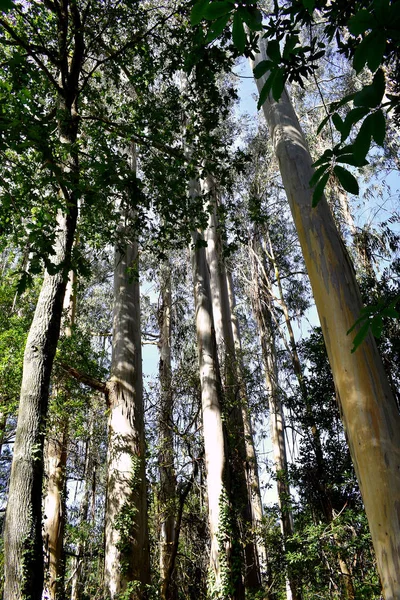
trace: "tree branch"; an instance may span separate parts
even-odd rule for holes
[[[101,381],[74,368],[64,363],[60,363],[60,367],[67,373],[78,381],[88,386],[97,391],[107,394],[107,387],[106,383]]]

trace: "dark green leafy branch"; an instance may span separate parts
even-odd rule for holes
[[[371,330],[374,337],[379,338],[381,337],[384,324],[384,318],[399,318],[399,313],[395,308],[400,300],[400,295],[398,295],[389,304],[382,300],[376,304],[367,306],[362,309],[360,317],[356,321],[347,333],[348,335],[354,331],[357,326],[359,326],[358,331],[353,340],[353,347],[351,352],[354,353],[361,344]]]
[[[339,51],[351,60],[356,73],[367,67],[373,76],[372,82],[366,85],[359,91],[331,104],[328,114],[319,126],[318,133],[330,120],[340,135],[340,143],[317,160],[314,166],[319,167],[310,183],[314,187],[313,206],[317,205],[331,176],[336,178],[345,190],[355,195],[360,192],[355,176],[342,166],[361,167],[368,164],[366,158],[373,142],[379,146],[384,144],[386,129],[385,111],[399,111],[399,95],[387,94],[387,75],[384,70],[398,63],[400,59],[400,2],[396,0],[378,0],[350,3],[345,7],[340,3],[327,4],[325,0],[294,0],[280,8],[276,3],[273,10],[262,22],[262,14],[255,1],[247,0],[236,4],[233,0],[220,1],[200,0],[192,7],[191,24],[197,27],[203,21],[208,22],[208,32],[205,38],[206,44],[220,36],[230,22],[232,23],[232,41],[238,53],[250,56],[255,52],[257,36],[262,35],[267,44],[268,59],[260,62],[254,69],[254,75],[257,79],[266,77],[258,102],[259,109],[270,93],[277,102],[283,91],[286,82],[296,82],[303,87],[304,81],[314,74],[320,60],[326,55],[326,42],[315,36],[306,44],[301,43],[300,32],[305,25],[312,31],[314,11],[325,21],[324,34],[328,43],[335,40]],[[343,120],[338,110],[352,102],[353,106]],[[355,138],[352,143],[345,143],[351,137]],[[359,128],[356,135],[351,135],[355,128]],[[245,27],[250,31],[248,36]]]

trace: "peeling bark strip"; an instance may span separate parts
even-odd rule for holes
[[[316,208],[312,209],[312,193],[309,182],[313,173],[312,160],[302,131],[286,91],[284,91],[280,101],[276,103],[270,96],[262,106],[270,133],[311,283],[343,416],[343,420],[367,515],[385,600],[397,600],[400,596],[400,416],[371,333],[355,353],[351,353],[352,339],[347,332],[360,315],[362,304],[352,265],[340,237],[325,199],[321,200]],[[256,58],[256,63],[267,58],[264,46]],[[256,81],[260,91],[266,76]]]

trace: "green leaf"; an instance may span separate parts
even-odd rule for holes
[[[282,69],[277,69],[272,83],[272,93],[274,100],[278,102],[283,92],[285,84],[285,79],[284,70]]]
[[[257,105],[258,110],[262,107],[268,96],[270,92],[272,86],[274,75],[275,74],[270,74],[265,83],[260,93],[259,99]]]
[[[239,7],[238,10],[243,22],[247,24],[249,28],[253,31],[258,31],[262,30],[262,15],[260,11],[256,7],[252,6],[248,6],[246,7]]]
[[[299,41],[299,37],[296,35],[288,35],[286,39],[283,54],[284,59],[288,59],[290,55]]]
[[[353,100],[356,94],[352,93],[344,97],[339,101],[332,102],[330,105],[330,111],[331,113],[335,111],[342,106]]]
[[[353,59],[353,67],[357,74],[362,70],[366,63],[368,58],[368,47],[371,41],[370,35],[367,35],[356,48]]]
[[[350,166],[361,167],[365,166],[369,164],[367,160],[365,159],[359,159],[355,156],[352,154],[346,154],[339,156],[336,158],[336,162],[340,163],[344,163],[350,165]]]
[[[312,203],[312,208],[316,207],[318,203],[319,203],[323,196],[324,190],[329,178],[330,174],[330,172],[326,172],[321,178],[315,187],[313,194]]]
[[[387,306],[382,312],[383,315],[392,318],[399,318],[399,312],[392,307],[393,306]]]
[[[337,164],[334,168],[334,172],[343,188],[348,192],[355,195],[359,195],[359,186],[357,181],[353,175],[348,171],[342,167]]]
[[[209,4],[210,0],[198,0],[194,5],[192,8],[190,17],[190,21],[192,25],[198,25],[204,17],[204,15],[205,11]]]
[[[361,327],[356,335],[353,340],[353,347],[350,353],[354,353],[360,345],[367,335],[370,327],[370,323],[368,319],[366,321]]]
[[[357,36],[363,33],[368,29],[372,29],[376,25],[376,21],[372,13],[366,9],[362,9],[357,12],[348,22],[348,29],[353,35]]]
[[[355,106],[362,106],[366,107],[373,108],[377,107],[381,102],[385,92],[385,77],[382,69],[379,69],[374,76],[372,84],[366,86],[356,94],[354,98],[354,102]]]
[[[267,55],[274,63],[279,64],[281,60],[280,48],[279,43],[277,40],[272,40],[268,42],[267,51]]]
[[[391,26],[396,26],[397,22],[400,21],[400,2],[396,2],[391,4],[389,9],[388,22],[393,25]]]
[[[376,338],[380,338],[382,333],[383,325],[383,319],[381,315],[376,315],[370,322],[371,331]]]
[[[342,135],[341,140],[342,142],[349,136],[351,129],[354,124],[360,120],[369,113],[369,109],[366,107],[358,107],[353,109],[347,114],[345,118],[343,127],[341,131]]]
[[[373,0],[373,9],[377,20],[380,25],[385,25],[390,26],[390,21],[389,19],[390,15],[390,11],[389,0]]]
[[[325,150],[322,156],[313,163],[313,168],[317,167],[325,163],[329,163],[334,154],[332,150],[330,149],[326,149],[328,150]]]
[[[0,0],[0,12],[4,12],[5,13],[12,9],[14,5],[13,0]]]
[[[386,124],[385,117],[382,110],[380,109],[371,115],[371,126],[372,136],[375,141],[378,145],[383,146],[386,130]]]
[[[246,44],[246,35],[244,29],[243,23],[239,12],[236,12],[234,16],[233,21],[232,36],[233,42],[236,47],[241,54],[244,52]]]
[[[324,127],[329,120],[330,119],[330,115],[327,115],[321,122],[318,127],[317,131],[317,135],[321,132]]]
[[[272,64],[272,62],[268,60],[264,60],[257,64],[253,70],[254,78],[258,79],[261,77],[268,71]]]
[[[368,66],[372,73],[376,71],[381,64],[386,47],[386,33],[384,29],[380,29],[372,32],[370,36],[372,39],[367,51],[367,62]]]
[[[372,131],[372,126],[371,119],[372,115],[368,115],[362,124],[360,129],[354,142],[352,145],[353,155],[359,160],[364,160],[370,148],[371,143]]]
[[[214,20],[219,18],[223,16],[232,11],[234,7],[232,3],[228,1],[220,1],[214,2],[208,4],[205,8],[203,13],[203,17],[208,20]]]
[[[329,165],[324,164],[324,165],[318,168],[313,175],[309,182],[310,187],[313,187],[324,173],[326,172],[329,167]]]
[[[223,16],[215,21],[208,31],[205,42],[207,44],[219,37],[225,28],[230,18],[230,14],[228,14]]]
[[[332,116],[332,120],[335,127],[339,132],[341,132],[343,127],[344,123],[342,119],[338,113],[334,113]]]
[[[315,0],[302,0],[302,2],[304,6],[308,11],[311,14],[313,12],[315,5]]]

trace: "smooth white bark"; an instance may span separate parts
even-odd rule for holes
[[[355,353],[351,353],[353,338],[346,333],[361,314],[362,304],[353,268],[335,225],[326,200],[322,199],[316,208],[312,208],[312,191],[309,182],[313,173],[312,160],[303,134],[285,89],[279,103],[268,97],[263,107],[295,225],[297,230],[318,311],[343,417],[344,424],[369,523],[380,575],[386,600],[394,600],[400,597],[400,416],[371,333]],[[264,47],[256,58],[256,63],[267,58]],[[264,82],[264,77],[256,81],[260,91]]]

